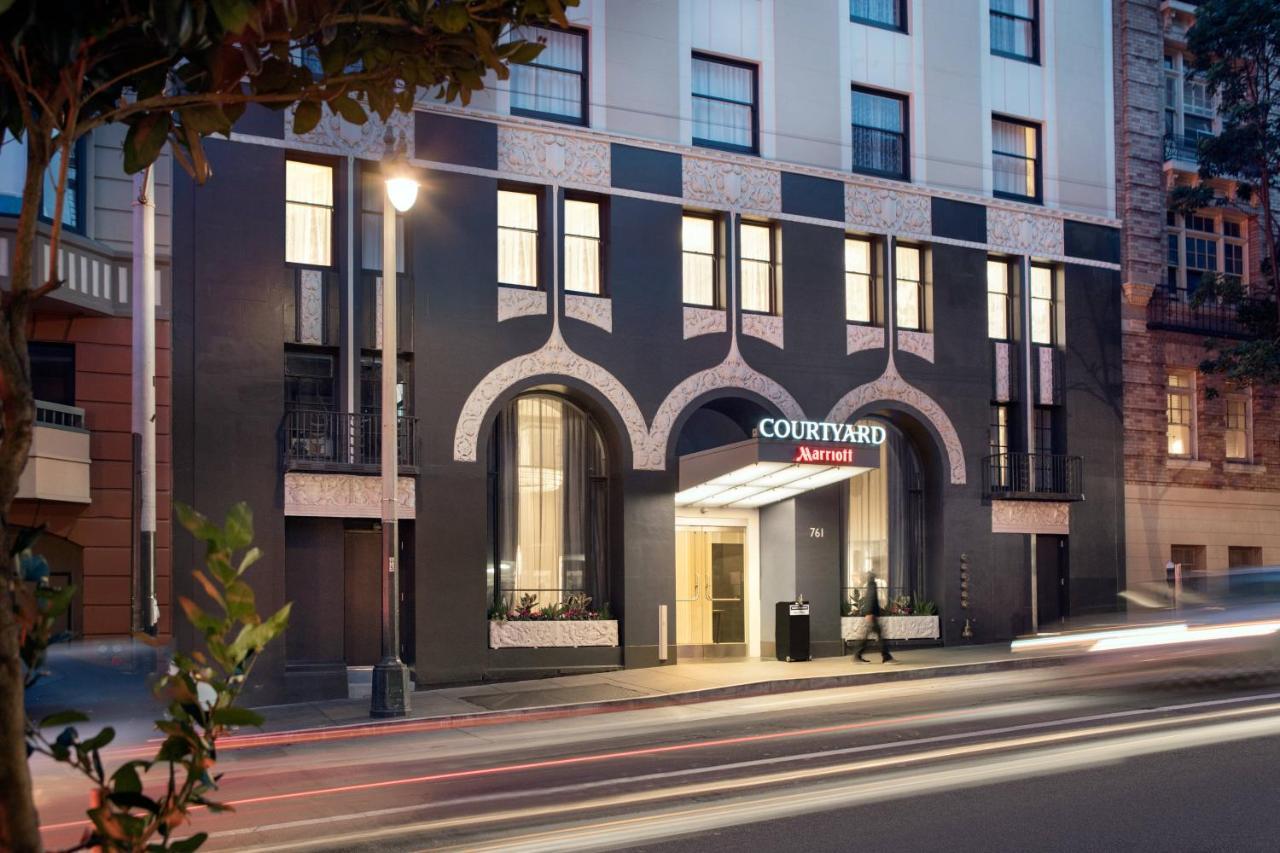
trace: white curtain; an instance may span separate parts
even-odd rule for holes
[[[1035,128],[996,119],[993,123],[993,151],[994,189],[999,192],[1032,197],[1036,196],[1036,163],[1037,149]]]
[[[290,160],[286,164],[286,262],[323,266],[331,265],[331,251],[333,202],[333,168],[323,165]]]
[[[694,58],[692,69],[692,84],[694,120],[693,136],[697,139],[746,148],[753,146],[753,115],[755,76],[753,69],[704,59]]]
[[[855,90],[852,94],[852,131],[853,163],[857,168],[891,174],[901,174],[905,172],[903,102],[897,98],[882,96]]]
[[[597,295],[601,293],[600,236],[600,207],[596,202],[566,199],[564,203],[565,229],[565,290]]]
[[[872,312],[870,287],[871,277],[871,243],[867,240],[847,238],[845,242],[845,271],[847,320],[851,322],[868,323],[872,321]]]
[[[1048,345],[1053,343],[1053,312],[1054,294],[1052,269],[1042,267],[1031,267],[1031,325],[1032,323],[1031,336],[1033,343]]]
[[[538,287],[538,197],[531,193],[498,191],[498,279],[503,284],[531,287]]]
[[[585,40],[580,34],[542,28],[526,28],[518,32],[519,38],[544,42],[545,46],[532,65],[511,65],[511,107],[516,109],[566,117],[580,120],[583,116],[582,87],[583,55]]]
[[[882,443],[880,451],[880,466],[850,479],[847,526],[846,576],[845,585],[850,588],[865,588],[867,571],[875,574],[883,591],[889,581],[888,548],[888,463],[886,445]]]
[[[382,176],[377,171],[369,170],[363,174],[361,197],[361,268],[367,270],[382,270],[382,212],[386,189]],[[396,213],[396,228],[397,272],[402,274],[405,270],[404,262],[405,240],[403,215]]]
[[[876,22],[892,26],[900,26],[902,22],[898,21],[898,8],[899,0],[851,0],[851,17],[863,20]]]
[[[1002,261],[988,261],[987,267],[988,315],[988,334],[990,338],[1003,340],[1009,338],[1008,319],[1008,264]]]
[[[920,249],[913,247],[898,246],[895,251],[896,267],[896,315],[898,328],[918,330],[922,325]]]
[[[770,227],[744,223],[740,224],[741,282],[742,311],[767,312],[773,311],[772,292],[772,259],[771,248],[772,235]]]
[[[709,218],[685,216],[682,225],[683,273],[683,300],[686,305],[715,306],[715,222]]]

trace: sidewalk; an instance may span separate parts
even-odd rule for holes
[[[848,656],[793,663],[759,659],[682,663],[670,666],[419,690],[412,694],[409,720],[435,723],[442,727],[533,718],[599,713],[752,696],[1028,668],[1055,664],[1055,658],[1012,654],[1007,644],[911,649],[896,652],[894,664],[854,664]],[[341,727],[403,724],[404,720],[380,721],[370,719],[368,698],[268,706],[257,709],[267,718],[262,732],[271,733]]]

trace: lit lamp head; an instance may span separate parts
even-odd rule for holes
[[[383,160],[382,171],[386,184],[388,197],[396,211],[403,213],[411,209],[416,201],[419,185],[407,161],[402,143],[393,147],[392,131],[388,127],[387,138],[389,155]]]

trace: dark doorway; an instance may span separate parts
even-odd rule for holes
[[[1038,627],[1042,630],[1066,619],[1069,615],[1068,580],[1069,582],[1067,536],[1040,534],[1035,537],[1038,622]]]
[[[347,666],[371,666],[378,662],[380,655],[381,593],[379,568],[382,548],[380,530],[347,529],[344,536],[345,619],[344,656]]]

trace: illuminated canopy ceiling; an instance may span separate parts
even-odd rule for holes
[[[791,498],[808,491],[849,479],[879,465],[879,446],[828,443],[773,441],[755,438],[745,441],[680,457],[679,492],[674,496],[677,507],[738,508],[754,508]]]

